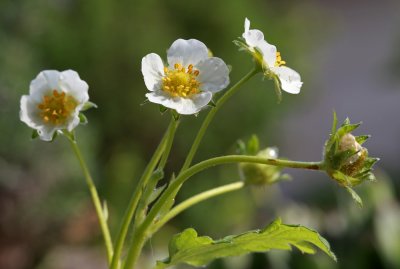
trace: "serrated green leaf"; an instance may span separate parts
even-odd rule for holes
[[[352,188],[348,187],[346,187],[346,189],[351,195],[354,201],[357,203],[359,207],[363,207],[363,203],[361,198],[360,197]]]
[[[238,235],[232,235],[216,241],[207,236],[198,236],[196,231],[191,228],[185,230],[181,233],[174,236],[169,245],[169,258],[163,261],[157,262],[157,268],[160,269],[181,263],[185,263],[197,267],[206,265],[215,259],[225,257],[242,255],[252,252],[265,252],[272,249],[287,250],[291,250],[293,246],[297,248],[303,253],[312,254],[316,253],[316,248],[319,248],[336,261],[336,257],[330,249],[329,243],[316,232],[303,226],[286,225],[281,223],[281,219],[278,219],[262,230],[251,231]]]
[[[258,153],[259,149],[259,140],[257,136],[258,135],[252,135],[248,142],[247,143],[247,154],[252,155],[256,155]]]

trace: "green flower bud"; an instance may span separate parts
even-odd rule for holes
[[[280,167],[269,165],[253,163],[239,163],[239,171],[242,178],[246,184],[257,185],[269,185],[277,182],[283,179],[287,179],[290,177],[287,175],[281,175],[282,168]],[[246,144],[242,141],[238,141],[238,149],[241,154],[253,155],[264,158],[269,159],[276,159],[278,156],[278,149],[275,147],[269,147],[259,151],[259,141],[257,136],[253,135]]]
[[[332,128],[332,132],[328,141],[326,142],[324,152],[324,158],[325,168],[328,175],[344,187],[350,188],[360,184],[365,181],[375,180],[375,177],[372,172],[372,165],[379,159],[369,157],[367,149],[361,146],[370,136],[355,136],[350,133],[361,125],[359,124],[350,124],[349,119],[346,119],[342,125],[337,129],[336,128],[337,123],[336,114],[334,114],[334,120]]]

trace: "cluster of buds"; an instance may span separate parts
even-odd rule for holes
[[[324,161],[325,169],[329,176],[350,192],[357,201],[359,198],[351,188],[360,184],[366,181],[374,181],[375,177],[372,171],[372,166],[380,159],[369,157],[367,149],[361,146],[369,137],[368,135],[354,136],[350,133],[360,126],[360,123],[356,124],[351,124],[349,119],[347,118],[339,128],[337,128],[337,121],[336,114],[334,114],[334,119],[330,137],[326,142],[324,152]]]
[[[253,163],[239,163],[239,171],[242,178],[246,184],[253,185],[270,185],[275,183],[284,179],[288,179],[290,177],[286,174],[281,174],[282,167],[263,164]],[[252,155],[260,157],[267,159],[274,159],[278,158],[278,148],[274,147],[268,147],[259,151],[259,141],[257,136],[253,135],[246,144],[242,141],[238,142],[240,154]]]

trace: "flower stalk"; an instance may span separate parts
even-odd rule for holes
[[[65,133],[78,160],[83,171],[84,176],[89,189],[96,212],[100,225],[106,250],[107,252],[107,256],[109,264],[111,263],[113,255],[113,246],[109,229],[107,222],[106,216],[105,216],[97,190],[90,173],[85,161],[84,160],[77,143],[73,138],[72,134]]]
[[[116,244],[115,251],[110,268],[113,269],[118,269],[121,255],[125,240],[131,223],[142,194],[144,188],[147,184],[155,168],[163,155],[169,140],[172,140],[173,136],[178,125],[178,122],[172,117],[168,128],[149,163],[146,167],[140,180],[135,190],[132,195],[128,206],[122,221],[122,225],[118,234]]]

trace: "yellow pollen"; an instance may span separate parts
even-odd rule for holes
[[[174,97],[189,97],[194,94],[200,93],[200,83],[196,79],[199,74],[199,70],[195,70],[192,64],[188,65],[187,69],[177,62],[174,66],[174,69],[170,70],[168,67],[164,67],[165,77],[162,78],[163,82],[162,89],[169,94]]]
[[[276,54],[276,58],[275,67],[278,67],[286,64],[287,63],[283,60],[282,59],[280,52],[277,52]]]
[[[71,114],[78,104],[78,102],[71,96],[65,94],[65,92],[59,92],[54,89],[51,94],[43,96],[43,102],[37,106],[40,110],[39,114],[45,123],[50,123],[54,125],[61,125],[65,123]]]

